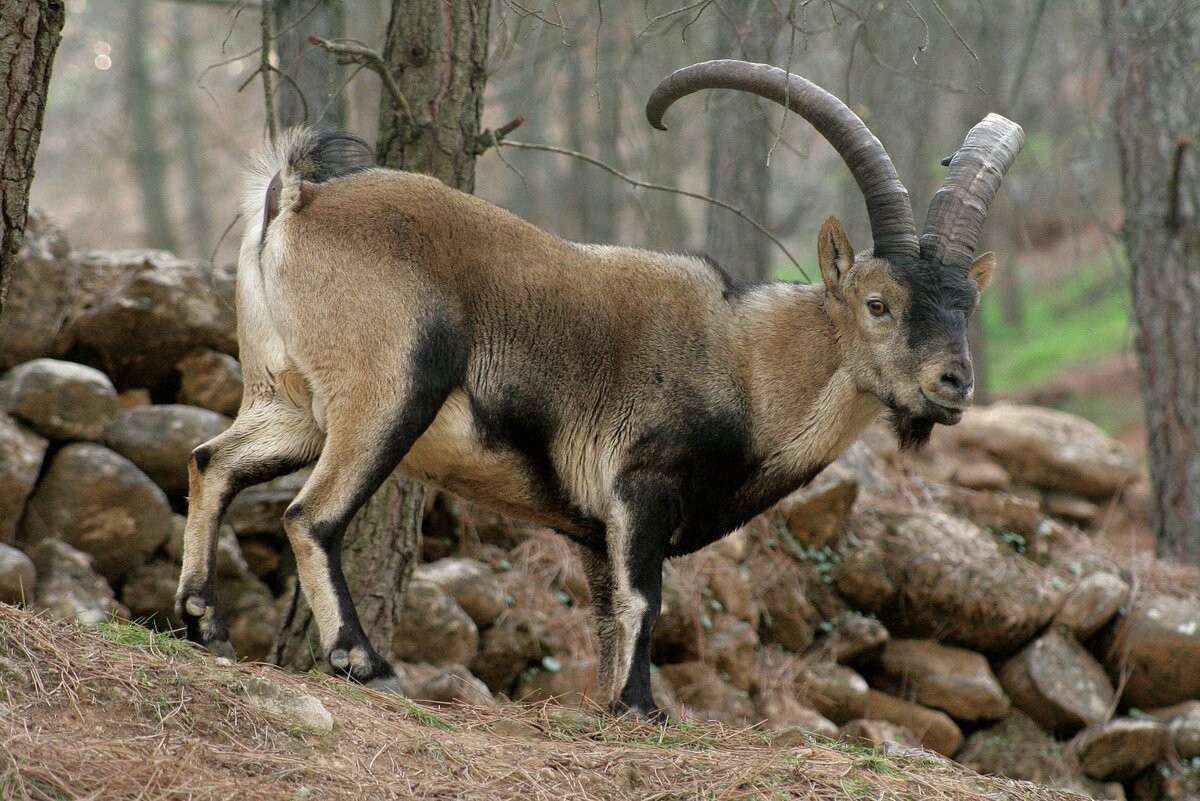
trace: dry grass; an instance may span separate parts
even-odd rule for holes
[[[327,798],[552,799],[558,801],[623,798],[656,799],[942,799],[960,801],[1048,801],[1080,797],[1032,785],[976,775],[918,753],[888,754],[845,745],[794,739],[772,745],[768,735],[697,723],[661,727],[562,710],[553,706],[431,707],[375,694],[326,677],[288,675],[267,666],[222,664],[175,640],[124,624],[88,630],[50,621],[0,603],[0,799],[323,799]],[[335,721],[332,732],[312,733],[252,703],[247,690],[266,679],[285,696],[311,695],[319,699]]]

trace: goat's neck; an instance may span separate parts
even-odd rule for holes
[[[741,329],[745,381],[752,409],[754,450],[762,460],[763,472],[782,482],[804,480],[836,458],[882,412],[883,404],[874,396],[859,389],[848,354],[826,310],[825,287],[777,284],[757,288],[745,299]]]

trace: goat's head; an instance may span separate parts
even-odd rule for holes
[[[702,89],[725,88],[747,91],[777,102],[807,119],[840,153],[865,196],[874,241],[872,251],[856,255],[840,223],[830,217],[821,228],[818,247],[821,274],[827,290],[827,309],[843,346],[843,364],[852,371],[861,389],[877,396],[889,408],[894,429],[903,447],[917,447],[926,441],[935,423],[956,424],[972,400],[974,383],[966,326],[996,262],[993,254],[973,255],[988,207],[1025,140],[1021,127],[993,113],[974,127],[950,162],[947,177],[930,204],[923,235],[918,237],[907,192],[883,146],[858,117],[837,98],[803,78],[766,65],[724,60],[700,63],[677,71],[660,83],[647,102],[647,116],[654,127],[663,129],[662,116],[675,100]]]

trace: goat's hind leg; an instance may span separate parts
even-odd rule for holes
[[[233,497],[245,487],[268,480],[301,467],[315,458],[320,449],[323,436],[308,410],[274,397],[268,397],[246,406],[228,430],[196,448],[189,459],[189,509],[184,538],[183,562],[176,600],[176,611],[185,626],[187,638],[222,656],[234,657],[227,629],[219,613],[215,561],[218,530],[224,513]]]

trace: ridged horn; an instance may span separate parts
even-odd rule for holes
[[[949,159],[949,168],[942,185],[931,200],[920,242],[921,257],[949,267],[967,268],[972,262],[989,206],[995,196],[1006,173],[1024,144],[1024,135],[1021,126],[998,114],[989,114],[968,133],[961,148]]]
[[[805,78],[772,66],[735,60],[713,60],[675,70],[654,89],[647,103],[646,112],[650,124],[659,130],[667,130],[661,119],[673,102],[696,91],[721,88],[750,92],[782,105],[806,119],[829,141],[842,157],[863,193],[871,225],[875,255],[917,257],[919,249],[913,213],[907,192],[883,146],[858,116],[836,97]]]

